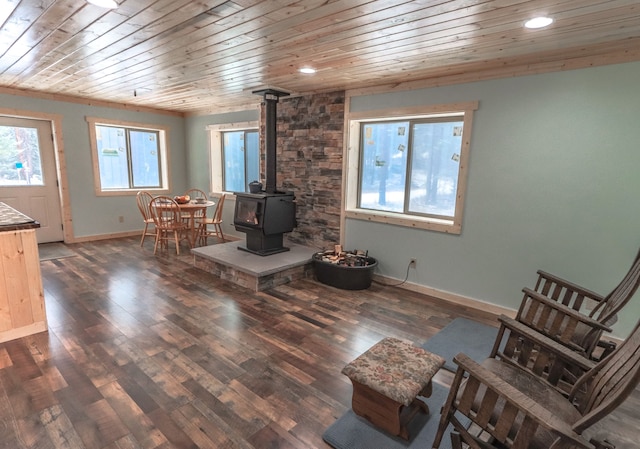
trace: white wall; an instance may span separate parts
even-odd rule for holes
[[[640,62],[603,67],[352,98],[351,111],[361,111],[397,107],[479,100],[480,105],[474,116],[468,183],[462,234],[457,236],[354,220],[346,221],[345,247],[369,250],[370,255],[379,259],[379,273],[403,280],[410,257],[418,259],[417,269],[410,272],[409,282],[516,309],[522,298],[521,288],[534,285],[537,268],[550,271],[603,294],[608,293],[623,277],[640,246],[640,210],[637,199],[640,192],[640,145],[638,141],[638,123],[640,116]],[[636,296],[625,310],[614,330],[618,336],[626,337],[640,316],[640,305]]]

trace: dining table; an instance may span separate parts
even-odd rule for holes
[[[195,247],[196,242],[198,235],[198,227],[195,221],[196,213],[199,211],[206,211],[207,208],[215,205],[216,203],[210,200],[206,200],[202,202],[195,200],[190,200],[189,202],[181,204],[179,202],[178,205],[181,211],[189,214],[189,234],[188,238],[190,243],[192,247]]]
[[[195,247],[198,235],[198,227],[196,223],[196,213],[199,211],[206,211],[207,208],[215,205],[216,203],[210,200],[201,201],[195,200],[191,200],[185,203],[177,203],[180,209],[181,213],[185,213],[188,214],[188,233],[187,237],[192,248]]]

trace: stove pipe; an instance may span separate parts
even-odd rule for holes
[[[277,104],[280,96],[289,96],[289,93],[272,89],[252,91],[253,94],[262,95],[265,103],[265,189],[266,193],[272,194],[276,193],[277,173],[277,154],[276,143],[277,129],[276,125],[277,111]]]

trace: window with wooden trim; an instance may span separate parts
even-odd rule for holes
[[[471,132],[472,114],[477,107],[477,103],[460,105],[440,106],[419,110],[415,108],[400,111],[350,114],[346,217],[455,233],[460,233],[466,182],[466,170]]]
[[[168,190],[166,130],[152,126],[118,121],[111,121],[88,118],[94,164],[94,175],[97,193],[101,194],[116,193],[127,193],[140,190]]]
[[[224,190],[230,192],[249,192],[248,184],[255,180],[259,180],[259,174],[260,162],[258,130],[234,130],[234,131],[222,131],[222,157],[224,186]]]
[[[260,155],[258,122],[242,122],[206,126],[209,133],[211,186],[212,192],[249,192],[248,184],[252,181],[260,179]]]

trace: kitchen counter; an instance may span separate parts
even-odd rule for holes
[[[0,343],[47,330],[46,316],[42,284],[36,230],[41,225],[36,221],[4,203],[0,203]]]
[[[29,229],[34,229],[40,227],[40,224],[36,221],[4,203],[0,202],[0,232]]]

